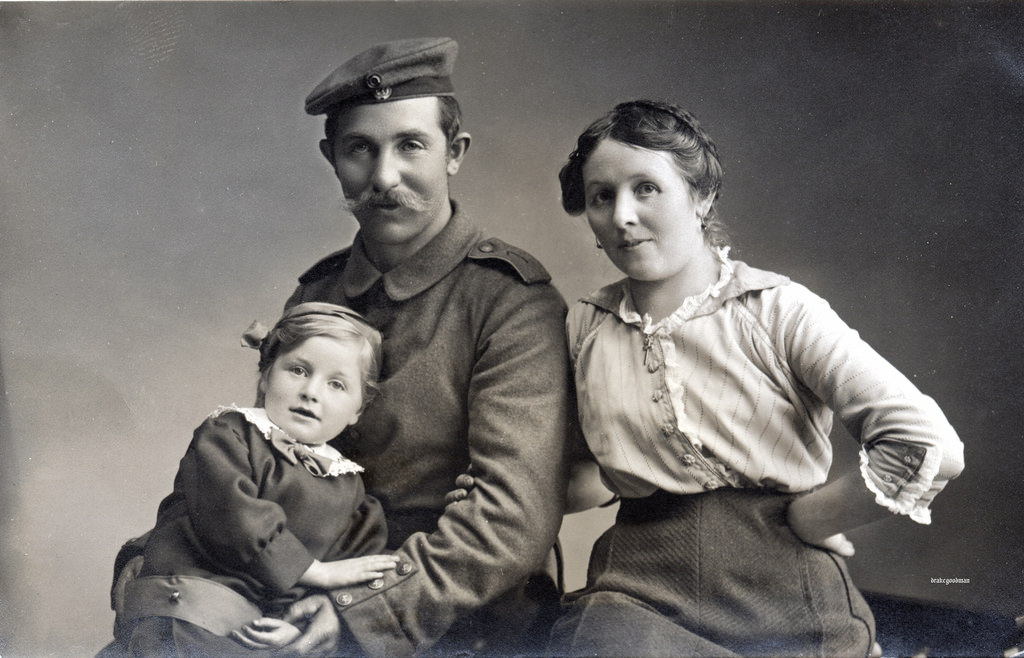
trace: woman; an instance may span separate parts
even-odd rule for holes
[[[894,512],[928,524],[930,500],[963,469],[962,444],[936,404],[858,337],[821,298],[786,277],[731,260],[725,232],[714,214],[722,173],[716,147],[691,114],[673,105],[640,100],[621,104],[585,130],[560,175],[565,210],[574,216],[585,212],[598,246],[626,277],[577,302],[567,321],[583,433],[606,486],[623,499],[615,524],[594,544],[586,588],[567,597],[565,612],[551,635],[555,655],[866,655],[876,651],[873,616],[848,576],[843,558],[853,552],[843,533]],[[825,485],[831,461],[830,431],[834,412],[861,445],[860,468]]]

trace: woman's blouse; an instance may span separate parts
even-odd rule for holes
[[[783,492],[802,492],[825,483],[833,457],[829,438],[834,413],[861,446],[860,471],[879,504],[922,523],[930,523],[929,504],[946,483],[962,470],[962,443],[934,401],[921,392],[842,321],[822,298],[786,277],[732,261],[721,252],[722,270],[719,282],[657,324],[641,316],[634,307],[626,280],[606,286],[575,304],[566,320],[582,429],[609,488],[625,497],[644,497],[658,490],[686,494],[724,487],[767,488]]]
[[[386,525],[379,501],[365,494],[359,466],[343,457],[331,446],[317,446],[316,452],[330,463],[326,476],[315,476],[301,460],[281,450],[274,442],[284,432],[268,421],[264,410],[220,407],[198,427],[178,469],[173,491],[161,502],[156,525],[145,546],[144,575],[189,575],[209,578],[234,589],[267,610],[302,597],[306,589],[295,585],[314,560],[329,561],[382,552],[386,542]]]

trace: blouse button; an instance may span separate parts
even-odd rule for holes
[[[674,428],[668,424],[664,424],[661,429],[662,433],[666,436],[671,436],[674,432]]]
[[[173,604],[179,603],[181,596],[180,591],[175,590],[171,592],[168,598],[169,602]]]
[[[659,368],[659,364],[653,362],[649,364],[648,365],[647,370],[648,368],[649,373],[656,373]]]
[[[695,463],[696,459],[692,454],[683,454],[682,460],[686,465],[691,465]]]
[[[663,397],[663,393],[659,390],[658,390],[653,393],[652,397],[652,401],[656,402],[660,402]]]
[[[893,477],[889,474],[885,474],[883,478],[886,482],[891,482],[893,481]]]
[[[913,458],[910,456],[908,455],[904,457],[904,462],[908,464],[912,464],[913,462]]]
[[[715,489],[715,485],[709,481],[708,482],[704,482],[702,485],[704,489],[709,490],[711,490]]]

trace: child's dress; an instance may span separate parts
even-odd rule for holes
[[[365,493],[359,466],[328,445],[309,447],[298,444],[270,422],[263,409],[220,407],[197,428],[175,478],[173,492],[160,503],[156,525],[145,545],[143,570],[126,594],[126,623],[119,634],[131,654],[140,655],[198,643],[211,655],[228,650],[242,654],[247,650],[226,636],[231,630],[262,616],[280,616],[288,605],[308,592],[296,582],[314,560],[331,561],[383,552],[386,540],[386,526],[380,502]]]
[[[582,430],[608,487],[623,497],[617,520],[593,548],[586,589],[572,595],[552,637],[554,653],[577,655],[759,655],[865,655],[874,640],[874,619],[838,555],[803,543],[786,524],[786,507],[795,496],[825,483],[832,460],[831,432],[833,413],[861,444],[861,475],[880,505],[924,523],[930,521],[929,503],[955,473],[940,473],[943,455],[962,465],[962,443],[935,403],[865,343],[819,297],[785,277],[729,260],[722,250],[720,281],[656,325],[635,311],[626,281],[607,286],[575,305],[567,320]]]

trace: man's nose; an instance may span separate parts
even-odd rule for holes
[[[397,186],[400,181],[399,163],[396,157],[392,154],[386,151],[382,151],[379,155],[376,160],[372,178],[372,183],[375,190],[379,192],[383,192],[391,189]]]

